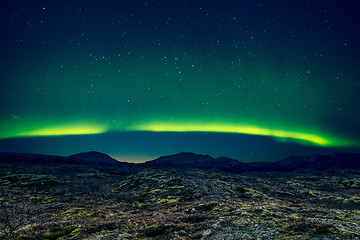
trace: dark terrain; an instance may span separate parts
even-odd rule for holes
[[[182,153],[157,159],[143,164],[120,163],[104,154],[95,152],[88,152],[65,157],[30,154],[0,153],[0,239],[7,239],[145,239],[319,239],[360,239],[360,154],[341,153],[332,155],[317,155],[293,157],[274,163],[243,163],[224,157],[218,158],[190,153]]]

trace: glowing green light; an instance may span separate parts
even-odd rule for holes
[[[317,134],[302,132],[290,131],[275,129],[271,129],[254,126],[239,125],[223,124],[211,124],[207,123],[199,124],[195,124],[183,123],[179,124],[173,123],[149,123],[136,126],[135,129],[145,131],[168,132],[209,132],[230,133],[249,134],[253,135],[270,136],[278,138],[282,140],[288,139],[298,141],[301,143],[308,143],[321,146],[345,146],[354,144],[349,141],[339,139],[331,137],[324,137]]]
[[[4,134],[2,134],[0,138],[23,137],[49,136],[54,136],[73,135],[96,134],[98,134],[106,132],[108,130],[103,126],[99,125],[79,124],[71,124],[69,125],[58,125],[54,126],[36,127],[31,128],[27,130],[20,130],[14,131],[10,133]]]
[[[172,122],[150,121],[135,125],[122,125],[110,127],[100,123],[93,124],[78,122],[65,124],[57,123],[52,124],[46,123],[39,123],[34,126],[28,126],[27,124],[23,124],[14,126],[9,124],[5,130],[0,133],[0,138],[26,137],[47,136],[77,135],[94,134],[99,134],[111,131],[144,131],[167,132],[208,132],[231,133],[257,135],[274,137],[281,141],[295,141],[301,144],[309,145],[315,145],[325,147],[348,147],[359,146],[359,143],[351,140],[332,136],[324,135],[314,131],[304,131],[298,128],[296,131],[291,129],[287,130],[253,125],[216,122],[210,123],[206,121],[200,122],[192,122],[184,121]]]
[[[79,125],[81,126],[64,126],[52,127],[41,129],[36,130],[22,133],[19,134],[19,136],[51,136],[70,135],[75,135],[92,134],[96,134],[103,133],[107,130],[103,127],[99,126],[85,126]]]

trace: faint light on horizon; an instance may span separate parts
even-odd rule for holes
[[[143,163],[147,161],[153,160],[157,158],[156,156],[152,156],[136,155],[124,155],[110,154],[110,156],[120,162],[138,163]]]

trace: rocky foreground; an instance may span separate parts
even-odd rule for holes
[[[310,170],[298,170],[294,172],[258,172],[235,174],[200,169],[146,166],[111,166],[91,164],[79,162],[13,161],[0,161],[0,238],[5,239],[141,239],[292,239],[360,239],[360,170],[332,168],[324,171]]]

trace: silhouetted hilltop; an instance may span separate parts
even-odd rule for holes
[[[154,160],[144,163],[144,165],[161,167],[180,167],[216,170],[234,173],[240,173],[250,171],[279,171],[288,172],[300,169],[306,169],[325,170],[331,168],[339,168],[343,169],[350,168],[356,168],[360,169],[360,153],[338,153],[326,155],[316,155],[294,156],[285,159],[277,162],[259,162],[245,163],[232,159],[224,157],[214,158],[208,155],[204,155],[191,153],[180,153],[173,155],[160,157]]]
[[[254,171],[260,172],[263,171],[271,172],[275,171],[286,172],[290,172],[299,169],[313,169],[322,171],[330,168],[351,169],[360,169],[360,153],[339,153],[324,155],[317,154],[301,156],[292,156],[277,162],[257,162],[245,163],[230,158],[222,157],[214,158],[208,155],[204,155],[188,152],[184,152],[172,155],[160,157],[154,160],[139,164],[123,162],[119,162],[107,155],[99,152],[91,151],[68,156],[68,157],[38,154],[16,153],[0,153],[0,163],[19,164],[53,164],[70,163],[91,164],[112,166],[133,167],[160,167],[191,168],[220,171],[232,173],[240,173]]]
[[[90,152],[85,152],[72,155],[66,158],[73,160],[80,160],[93,163],[102,164],[118,164],[119,162],[108,155],[106,154],[94,151],[88,151]]]
[[[119,165],[123,164],[126,165],[130,165],[130,163],[121,163],[107,155],[99,152],[92,151],[90,152],[86,152],[73,155],[67,157],[63,156],[48,155],[40,154],[22,153],[4,152],[0,153],[0,162],[14,164],[43,164],[74,163],[92,164],[111,165]]]
[[[0,155],[0,162],[2,163],[17,164],[23,164],[21,163],[27,164],[31,163],[32,164],[50,164],[54,163],[63,162],[64,161],[64,157],[60,156],[49,155],[39,154],[23,153],[7,152],[1,152]]]
[[[173,155],[167,156],[163,156],[151,161],[147,161],[144,165],[148,166],[167,167],[178,167],[195,168],[207,170],[217,170],[230,172],[231,168],[235,166],[237,167],[242,166],[242,163],[237,160],[232,159],[224,157],[214,158],[208,155],[204,155],[187,152],[183,152]]]
[[[274,163],[274,168],[280,171],[291,171],[302,168],[305,169],[309,168],[319,170],[325,170],[331,168],[339,168],[344,169],[351,168],[355,168],[360,169],[360,153],[334,153],[336,154],[322,155],[318,154],[301,156],[292,156],[280,161]]]

